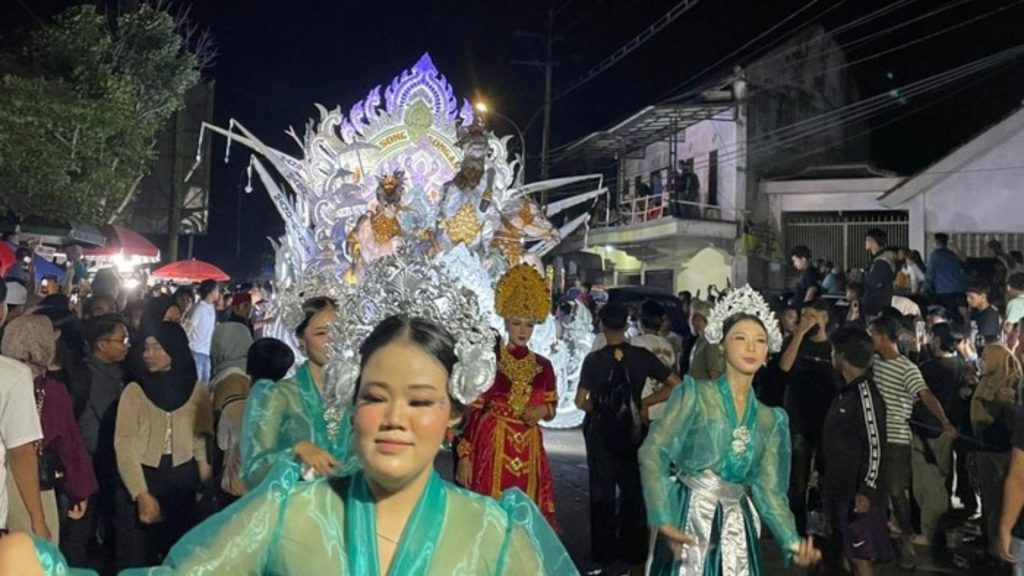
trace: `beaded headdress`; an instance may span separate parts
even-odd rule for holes
[[[294,332],[303,321],[305,316],[303,305],[307,300],[317,297],[325,297],[337,301],[344,289],[343,283],[327,269],[311,268],[301,275],[295,285],[276,292],[272,301],[272,311],[286,329],[290,332]]]
[[[527,264],[519,264],[507,270],[499,280],[496,287],[495,306],[498,316],[506,319],[511,318],[522,318],[538,322],[542,322],[548,317],[550,309],[550,297],[545,280],[536,269]]]
[[[403,246],[395,253],[376,260],[367,266],[364,276],[358,286],[344,286],[338,299],[339,319],[331,328],[329,360],[325,370],[326,382],[324,394],[328,431],[334,434],[340,427],[345,407],[353,397],[361,369],[360,345],[380,322],[394,315],[403,315],[422,319],[437,324],[450,332],[456,341],[455,352],[458,360],[449,377],[449,391],[452,397],[467,405],[493,384],[496,369],[495,338],[492,328],[492,314],[479,307],[476,295],[458,279],[451,276],[443,266],[432,263],[430,257]]]
[[[777,352],[781,350],[783,340],[777,319],[760,293],[747,285],[741,288],[734,290],[720,299],[712,309],[704,335],[708,342],[714,344],[721,342],[724,337],[724,324],[730,317],[740,313],[752,315],[759,319],[766,331],[768,347],[771,352]]]

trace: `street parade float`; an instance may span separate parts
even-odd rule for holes
[[[444,77],[426,54],[412,68],[401,73],[385,88],[377,86],[345,115],[339,107],[329,110],[317,104],[319,119],[310,120],[301,138],[293,128],[287,132],[302,150],[299,157],[269,147],[234,119],[226,129],[206,124],[200,138],[209,130],[227,137],[226,159],[234,142],[251,149],[249,173],[256,172],[286,224],[284,237],[271,241],[275,251],[275,304],[278,319],[272,335],[294,344],[290,328],[306,297],[338,294],[342,287],[361,284],[368,264],[398,251],[425,254],[476,296],[481,306],[490,313],[496,331],[504,328],[494,309],[494,285],[506,269],[525,262],[546,274],[541,259],[567,235],[588,224],[587,212],[572,218],[557,218],[569,209],[593,201],[607,192],[598,174],[524,183],[521,159],[508,159],[509,136],[499,137],[489,130],[468,100],[459,101]],[[591,316],[585,306],[575,306],[575,313],[561,319],[551,315],[536,330],[529,347],[553,362],[560,402],[552,427],[573,427],[583,420],[574,403],[580,368],[593,340]],[[543,207],[533,198],[543,192],[561,198]],[[552,218],[567,220],[558,227]]]

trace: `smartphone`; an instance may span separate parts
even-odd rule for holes
[[[924,320],[920,320],[915,323],[915,333],[919,342],[925,339],[926,333],[926,324]]]
[[[45,288],[48,286],[49,282],[47,279],[43,279],[41,282],[41,286]]]

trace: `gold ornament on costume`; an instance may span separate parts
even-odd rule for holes
[[[509,379],[512,385],[510,390],[508,402],[510,407],[516,415],[521,416],[527,407],[533,391],[533,381],[542,370],[535,354],[531,352],[521,359],[516,358],[503,346],[500,351],[499,366],[499,371]]]
[[[543,277],[531,266],[527,264],[519,264],[509,269],[499,280],[496,287],[495,306],[497,314],[503,318],[521,318],[538,322],[542,322],[547,318],[550,308],[550,296]]]
[[[382,212],[374,216],[371,220],[371,227],[373,231],[375,241],[381,244],[383,244],[398,236],[401,232],[401,227],[397,218],[386,213],[386,212]]]
[[[508,264],[514,265],[520,261],[523,255],[523,246],[521,241],[513,238],[499,237],[495,237],[491,245],[500,252]]]
[[[482,230],[482,226],[474,209],[470,204],[466,203],[451,217],[444,221],[441,226],[445,230],[453,244],[457,244],[461,243],[470,244],[479,236]]]

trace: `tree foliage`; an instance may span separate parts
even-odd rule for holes
[[[186,91],[198,82],[208,46],[205,38],[192,43],[192,30],[157,6],[145,4],[118,17],[112,29],[105,15],[88,5],[71,8],[31,34],[24,52],[7,58],[6,72],[0,76],[0,201],[20,217],[93,222],[104,222],[114,217],[151,166],[157,134],[172,114],[183,106]]]

